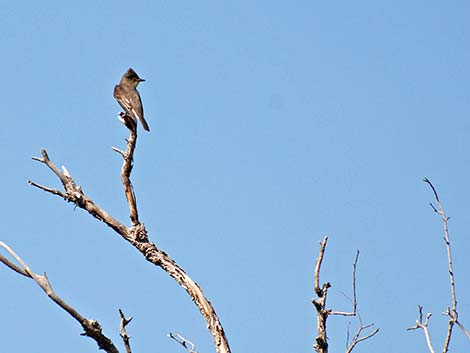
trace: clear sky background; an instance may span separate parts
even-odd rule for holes
[[[53,187],[61,187],[57,178],[44,166],[32,160],[44,146],[57,166],[65,165],[88,195],[118,219],[128,224],[128,212],[119,175],[122,159],[110,147],[124,147],[127,131],[116,118],[120,108],[112,96],[113,87],[129,66],[147,81],[139,87],[151,133],[140,132],[132,178],[142,221],[146,224],[152,241],[169,254],[200,284],[220,315],[233,352],[274,353],[311,353],[316,328],[315,311],[311,303],[314,265],[320,241],[326,233],[330,237],[321,278],[332,283],[328,305],[337,310],[350,309],[351,269],[356,249],[361,251],[357,277],[359,308],[365,323],[373,322],[382,329],[377,337],[357,347],[357,352],[427,352],[422,331],[407,332],[417,319],[417,303],[433,314],[430,331],[437,351],[442,347],[447,319],[440,314],[451,303],[442,225],[428,204],[434,196],[421,179],[427,176],[437,187],[450,222],[460,319],[470,329],[470,201],[470,99],[469,1],[358,1],[323,2],[309,1],[200,1],[194,2],[160,1],[40,1],[4,2],[0,24],[2,125],[0,129],[2,160],[0,213],[2,221],[1,239],[15,249],[37,273],[46,271],[57,293],[85,316],[101,321],[105,333],[120,345],[118,308],[135,317],[128,329],[135,352],[184,352],[165,334],[178,331],[196,344],[197,352],[214,352],[212,340],[196,307],[176,283],[105,226],[72,205],[28,185],[28,179]],[[95,342],[80,336],[81,327],[48,299],[34,282],[0,267],[1,293],[0,352],[97,352]],[[328,320],[331,352],[343,352],[349,319],[337,317]],[[468,351],[469,343],[456,328],[450,351]]]

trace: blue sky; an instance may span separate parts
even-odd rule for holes
[[[441,348],[447,320],[439,314],[451,303],[441,222],[429,206],[433,194],[420,179],[427,176],[437,188],[449,217],[461,321],[470,328],[469,240],[470,116],[469,24],[469,2],[375,1],[320,3],[312,1],[268,2],[81,1],[72,3],[27,1],[3,4],[0,28],[3,112],[0,145],[4,154],[1,179],[3,230],[0,238],[16,250],[36,272],[47,272],[56,292],[85,316],[100,320],[106,334],[119,343],[118,308],[135,317],[128,329],[135,352],[182,352],[165,334],[177,331],[194,342],[198,352],[213,352],[212,341],[196,308],[186,295],[164,272],[152,266],[112,231],[73,206],[27,185],[28,179],[56,188],[61,184],[45,167],[31,160],[44,146],[57,166],[65,165],[90,197],[124,223],[129,217],[119,177],[121,159],[110,147],[124,147],[126,131],[116,118],[120,108],[111,93],[126,68],[132,67],[147,81],[139,87],[151,133],[140,132],[132,178],[142,221],[146,224],[152,241],[172,256],[202,287],[222,319],[233,352],[311,353],[316,324],[312,305],[313,269],[319,242],[326,233],[330,237],[321,278],[332,283],[328,305],[337,310],[349,309],[351,267],[356,249],[361,251],[358,269],[359,308],[365,322],[373,322],[382,329],[379,335],[357,348],[358,352],[427,352],[422,332],[406,332],[417,317],[417,303],[432,313],[431,330],[437,351]],[[51,303],[34,283],[4,268],[0,272],[2,284],[2,352],[82,352],[97,349],[92,340],[79,336],[80,326]],[[331,351],[343,351],[348,319],[332,317],[328,323]],[[467,350],[469,344],[456,329],[451,351]]]

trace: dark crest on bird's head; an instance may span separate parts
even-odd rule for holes
[[[144,79],[140,78],[136,72],[131,68],[129,68],[124,75],[126,78],[137,83],[145,81]]]

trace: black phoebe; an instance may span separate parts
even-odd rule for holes
[[[127,114],[132,117],[135,122],[138,117],[145,131],[150,131],[149,127],[144,117],[142,104],[141,99],[139,93],[136,88],[140,82],[146,81],[140,78],[135,71],[131,67],[124,74],[121,79],[119,84],[115,86],[114,91],[114,97]]]

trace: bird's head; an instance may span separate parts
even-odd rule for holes
[[[135,71],[131,68],[129,68],[123,76],[123,80],[124,80],[131,84],[132,86],[137,87],[137,86],[140,82],[144,82],[145,80],[139,77]]]

